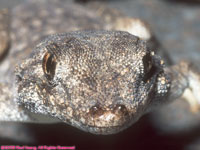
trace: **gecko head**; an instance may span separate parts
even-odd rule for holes
[[[16,70],[18,99],[18,103],[33,113],[37,113],[53,117],[86,131],[96,134],[112,134],[121,131],[131,125],[138,120],[140,116],[146,112],[160,97],[164,97],[167,93],[169,87],[163,69],[162,61],[151,51],[147,49],[145,42],[134,36],[126,32],[116,31],[83,31],[81,32],[74,32],[54,35],[50,36],[39,44],[29,58],[19,65]]]

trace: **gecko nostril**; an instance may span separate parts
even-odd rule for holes
[[[89,111],[89,112],[91,115],[91,116],[95,117],[103,115],[104,112],[102,108],[98,105],[95,105],[91,107]]]
[[[128,115],[128,111],[125,105],[119,104],[118,104],[114,107],[113,112],[115,114],[119,114],[120,115],[127,116]]]

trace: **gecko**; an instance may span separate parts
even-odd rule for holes
[[[178,64],[172,66],[166,67],[162,58],[155,52],[152,32],[146,24],[139,19],[125,16],[116,10],[105,7],[97,6],[84,6],[70,2],[45,0],[43,1],[28,1],[16,7],[12,11],[2,10],[0,14],[0,49],[1,63],[0,68],[1,72],[0,79],[0,121],[50,123],[63,122],[87,132],[95,134],[114,134],[124,130],[137,121],[141,116],[157,107],[167,104],[184,95],[190,95],[190,99],[186,96],[191,105],[194,110],[198,109],[199,101],[199,74],[190,63],[183,61]]]

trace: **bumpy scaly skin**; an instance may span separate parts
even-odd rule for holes
[[[146,47],[146,43],[140,40],[136,37],[126,32],[114,31],[116,32],[106,31],[85,32],[75,32],[51,36],[39,44],[30,58],[23,62],[16,70],[16,74],[18,78],[17,85],[18,98],[19,104],[35,113],[39,113],[53,116],[58,118],[63,121],[71,124],[83,130],[98,134],[109,134],[118,132],[129,126],[134,122],[147,110],[149,105],[153,105],[154,101],[159,101],[160,98],[167,95],[170,85],[166,75],[164,74],[162,66],[159,59],[152,55],[150,51]],[[161,81],[162,77],[166,82],[164,85]]]

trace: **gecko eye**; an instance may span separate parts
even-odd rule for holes
[[[42,66],[43,70],[43,71],[45,75],[48,80],[52,80],[54,78],[56,66],[56,59],[54,55],[49,53],[50,52],[46,52],[43,58]]]
[[[156,71],[156,68],[153,64],[152,56],[148,53],[149,54],[146,54],[143,58],[144,71],[144,75],[145,75],[143,79],[144,82],[148,82],[151,77],[153,76]]]
[[[152,58],[150,54],[148,53],[143,57],[143,61],[142,59],[144,67],[144,73],[146,73],[150,72],[150,71],[152,67],[153,62],[152,64]]]

